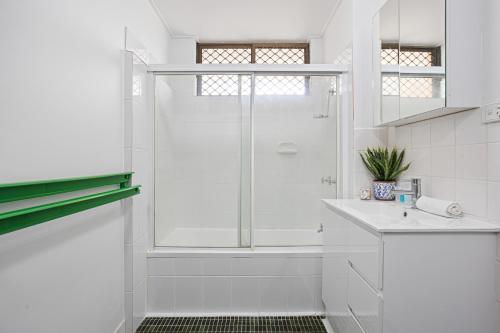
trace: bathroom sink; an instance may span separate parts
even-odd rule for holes
[[[448,218],[432,214],[416,209],[406,209],[398,203],[394,202],[388,202],[369,200],[371,201],[364,201],[356,199],[324,199],[323,201],[329,209],[333,210],[341,215],[355,220],[360,224],[379,232],[483,232],[500,231],[500,226],[487,222],[467,217],[455,218]]]

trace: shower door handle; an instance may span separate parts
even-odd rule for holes
[[[321,183],[323,184],[326,184],[331,185],[336,184],[336,180],[334,179],[330,176],[326,177],[322,177],[321,179]]]

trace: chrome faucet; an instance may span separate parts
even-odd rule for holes
[[[398,183],[405,182],[410,182],[411,184],[411,189],[409,190],[402,189],[398,186],[394,191],[395,194],[398,195],[402,194],[407,195],[411,195],[411,204],[412,208],[416,208],[416,201],[422,196],[421,187],[421,179],[419,178],[410,178],[412,179],[404,180],[403,180]]]

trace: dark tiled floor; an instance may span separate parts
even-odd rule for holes
[[[320,316],[290,316],[242,317],[224,317],[152,317],[146,318],[136,332],[141,333],[179,332],[200,333],[282,333],[288,332],[299,333],[327,333]]]

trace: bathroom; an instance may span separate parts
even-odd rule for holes
[[[2,66],[0,116],[0,332],[250,332],[405,332],[500,332],[500,251],[496,250],[500,226],[500,84],[499,0],[256,0],[249,2],[222,0],[112,0],[62,1],[6,0],[1,3]],[[382,172],[385,148],[394,153],[389,174]]]

